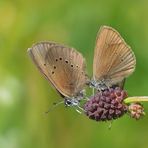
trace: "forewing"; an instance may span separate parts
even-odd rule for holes
[[[132,74],[135,69],[136,61],[135,56],[133,52],[129,46],[126,43],[119,33],[114,29],[110,27],[106,26],[102,26],[100,29],[100,30],[97,37],[95,50],[94,54],[93,69],[93,75],[94,79],[98,81],[105,80],[108,84],[109,86],[120,82],[125,78]]]
[[[41,72],[53,85],[62,95],[69,97],[76,96],[84,87],[87,80],[87,76],[85,70],[85,60],[81,54],[77,51],[75,49],[64,46],[56,43],[50,42],[41,42],[32,46],[28,51],[32,59]]]

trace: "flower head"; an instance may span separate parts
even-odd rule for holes
[[[145,115],[143,106],[139,103],[133,103],[129,105],[128,110],[129,113],[131,117],[136,119],[136,120],[140,119],[143,115]]]
[[[91,119],[98,121],[105,121],[109,120],[116,119],[122,116],[127,112],[128,108],[128,107],[123,101],[127,96],[127,92],[118,87],[114,88],[111,88],[107,90],[100,92],[97,93],[93,96],[85,103],[84,108],[86,115]]]

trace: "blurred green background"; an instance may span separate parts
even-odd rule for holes
[[[32,62],[26,52],[27,48],[32,46],[33,43],[44,40],[51,40],[74,47],[83,53],[87,61],[88,74],[92,76],[92,70],[93,52],[97,31],[101,25],[109,25],[117,29],[129,44],[135,53],[137,60],[137,65],[135,73],[126,81],[126,88],[131,96],[142,95],[148,95],[148,1],[144,0],[133,0],[129,1],[109,0],[84,1],[74,0],[76,1],[68,0],[55,1],[49,0],[9,0],[0,0],[0,82],[0,148],[74,148],[109,148],[148,148],[148,115],[138,121],[133,120],[126,115],[124,117],[113,122],[111,130],[108,129],[109,123],[99,123],[89,120],[85,116],[78,114],[75,110],[67,108],[61,105],[47,115],[44,114],[53,103],[61,98],[57,93],[41,75]],[[144,104],[146,112],[148,113],[148,104]]]

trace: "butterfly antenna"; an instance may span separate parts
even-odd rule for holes
[[[45,114],[47,114],[54,109],[59,105],[64,103],[64,101],[59,101],[61,102],[54,102],[52,107],[49,108],[48,111],[45,112]]]

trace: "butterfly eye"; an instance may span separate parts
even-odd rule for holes
[[[55,69],[56,69],[56,66],[52,67]]]
[[[58,59],[55,60],[58,61]]]
[[[65,104],[68,106],[69,106],[73,103],[69,100],[66,100]]]
[[[52,71],[52,74],[54,74],[54,71]]]
[[[45,62],[44,65],[45,66],[46,66]]]
[[[62,60],[62,58],[58,58],[61,60]]]
[[[73,67],[73,65],[70,66]]]
[[[69,61],[65,60],[66,63],[69,63],[67,62]]]

